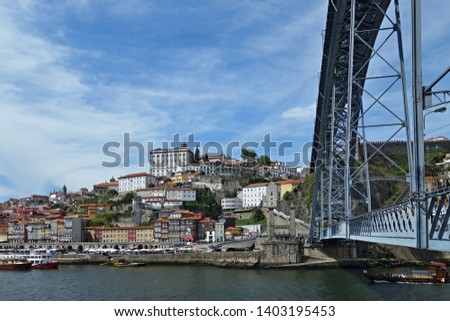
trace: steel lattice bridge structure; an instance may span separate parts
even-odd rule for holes
[[[406,80],[399,0],[329,0],[326,24],[323,41],[323,53],[311,159],[311,170],[315,175],[311,216],[310,243],[333,239],[362,241],[450,252],[450,189],[425,194],[424,181],[424,116],[438,108],[446,105],[449,91],[435,91],[434,87],[446,76],[450,68],[443,72],[434,82],[427,86],[422,85],[421,21],[420,0],[411,0],[412,103],[408,103],[408,94]],[[374,181],[390,181],[404,185],[404,191],[389,206],[375,204]],[[385,150],[389,142],[404,140],[404,155],[400,158],[391,157]],[[374,173],[374,163],[382,160],[394,175],[385,173]],[[374,144],[372,136],[383,143]]]

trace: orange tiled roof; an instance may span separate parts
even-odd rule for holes
[[[224,230],[241,230],[241,228],[237,227],[229,227]]]
[[[295,184],[300,184],[303,182],[300,180],[288,179],[290,180],[277,181],[276,183],[281,185],[288,184],[297,185]]]
[[[116,227],[92,226],[93,227],[88,227],[85,229],[90,230],[111,230],[109,231],[116,230],[128,230],[147,229],[153,229],[153,226],[134,226]]]
[[[135,177],[146,176],[153,176],[146,172],[140,172],[138,173],[134,173],[119,177],[119,179]]]
[[[86,204],[80,204],[79,206],[80,208],[91,207],[108,207],[112,205],[108,204],[99,204],[93,203],[90,203]]]
[[[189,191],[193,191],[195,190],[191,188],[175,187],[165,186],[161,186],[159,187],[154,187],[138,189],[137,191],[143,191],[160,190],[168,190],[172,191],[177,190]]]
[[[82,216],[80,215],[70,215],[68,216],[63,217],[65,218],[77,218]]]
[[[115,187],[119,186],[119,182],[117,181],[115,182],[107,182],[96,184],[95,183],[94,188],[103,188],[112,187],[117,186]]]
[[[194,215],[198,215],[195,213],[190,211],[184,210],[176,210],[178,211],[174,211],[173,214],[183,214],[192,216]]]
[[[270,183],[267,182],[263,182],[265,183],[257,183],[248,185],[243,188],[248,188],[261,187],[266,186]]]

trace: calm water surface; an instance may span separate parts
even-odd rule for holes
[[[113,301],[140,300],[144,301],[189,300],[200,301],[213,300],[217,301],[238,300],[367,300],[450,300],[450,284],[405,284],[369,283],[362,274],[362,269],[300,269],[296,270],[276,269],[229,269],[200,266],[148,266],[136,268],[118,268],[110,266],[75,265],[63,265],[57,270],[42,271],[38,270],[24,271],[0,271],[0,301],[23,300],[82,300],[93,301],[104,300]]]

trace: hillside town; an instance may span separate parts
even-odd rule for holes
[[[266,232],[268,210],[275,209],[307,221],[309,213],[308,202],[311,191],[309,169],[304,167],[288,167],[285,163],[262,156],[258,157],[254,151],[242,150],[242,160],[223,155],[200,155],[198,148],[193,151],[184,143],[175,148],[157,148],[150,151],[150,166],[148,171],[132,173],[110,178],[96,184],[91,188],[83,187],[76,191],[69,191],[65,184],[59,191],[52,191],[47,195],[35,194],[16,199],[12,198],[0,205],[0,243],[60,243],[89,242],[109,244],[162,244],[170,246],[195,242],[220,242],[237,239],[253,238]],[[429,141],[426,146],[426,168],[425,189],[429,192],[448,187],[450,178],[450,155],[447,141]],[[393,158],[404,147],[404,142],[393,142],[387,145]],[[381,195],[387,199],[391,196]]]
[[[292,168],[279,161],[272,161],[267,157],[244,157],[240,160],[223,155],[200,156],[198,148],[194,151],[190,150],[185,143],[176,148],[157,148],[150,151],[150,167],[148,171],[133,173],[111,178],[93,185],[91,189],[84,187],[75,192],[69,191],[65,185],[58,191],[53,191],[46,195],[35,194],[16,199],[12,198],[0,205],[0,242],[15,243],[57,243],[90,242],[110,244],[134,243],[139,244],[167,244],[174,245],[195,242],[222,242],[226,240],[255,237],[264,233],[266,223],[263,210],[276,208],[301,186],[308,169],[299,167]]]

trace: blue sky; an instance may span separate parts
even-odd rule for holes
[[[311,141],[322,49],[322,31],[325,25],[327,1],[286,0],[282,1],[149,1],[142,0],[116,1],[99,0],[37,1],[1,1],[0,6],[0,102],[1,115],[0,200],[32,194],[46,194],[64,184],[73,191],[131,172],[148,171],[148,165],[142,168],[134,161],[130,167],[119,166],[111,169],[100,165],[110,159],[102,153],[102,145],[111,141],[123,143],[124,133],[129,133],[132,141],[160,146],[162,142],[170,142],[177,132],[184,141],[192,133],[202,145],[215,140],[224,146],[235,140],[242,144],[248,141],[262,142],[265,134],[270,133],[273,141],[294,143],[284,159],[273,150],[272,157],[290,161],[293,153]],[[440,4],[439,10],[427,6],[424,10],[424,81],[430,81],[448,66],[449,48],[447,35],[450,23],[445,17],[450,10],[446,2],[435,0],[427,3]],[[450,123],[446,118],[429,116],[426,123],[430,131]],[[405,7],[403,19],[405,27],[409,24],[409,8]],[[433,134],[447,135],[447,127]],[[405,31],[405,46],[410,39]]]

